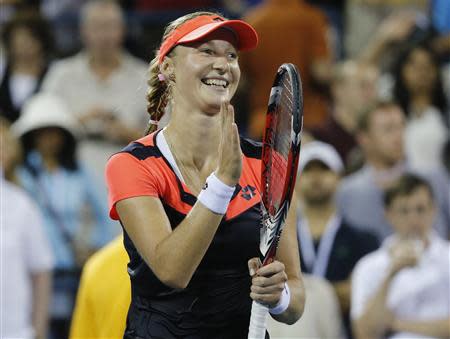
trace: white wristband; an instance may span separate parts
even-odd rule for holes
[[[285,283],[285,287],[283,291],[282,292],[281,297],[277,305],[272,308],[268,309],[270,313],[275,315],[283,313],[288,307],[290,302],[290,292],[289,287],[287,283]]]
[[[225,214],[227,210],[230,200],[235,190],[235,187],[228,186],[215,176],[214,171],[207,179],[205,184],[197,198],[202,204],[213,212],[217,214]]]

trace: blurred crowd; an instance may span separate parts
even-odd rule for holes
[[[108,218],[104,169],[108,157],[144,134],[148,119],[146,99],[148,64],[159,44],[164,25],[180,15],[201,9],[217,11],[230,18],[243,18],[257,29],[260,40],[258,49],[240,54],[241,82],[234,103],[240,134],[257,140],[261,138],[271,83],[278,65],[289,61],[299,66],[304,96],[304,133],[295,204],[302,266],[308,298],[304,317],[290,328],[271,322],[272,338],[302,337],[315,338],[450,337],[450,248],[450,1],[446,0],[126,0],[0,0],[1,50],[0,54],[1,218],[1,338],[64,338],[105,337],[94,326],[123,329],[129,295],[125,268],[118,272],[117,261],[127,262],[118,237],[122,228]],[[90,284],[106,292],[89,295],[86,273],[93,277],[94,267],[101,268],[105,286]],[[96,294],[103,313],[114,308],[118,320],[94,313],[96,308],[82,309]],[[163,127],[170,115],[169,110],[159,123]],[[104,252],[91,255],[114,239]],[[81,280],[85,285],[76,299]],[[111,295],[120,295],[112,302]]]

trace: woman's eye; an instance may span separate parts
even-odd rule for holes
[[[229,59],[234,60],[238,58],[236,57],[238,57],[236,53],[232,52],[231,51],[228,55]]]
[[[202,49],[201,52],[206,54],[211,55],[214,53],[212,49],[204,48],[206,49]]]

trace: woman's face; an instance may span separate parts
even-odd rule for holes
[[[53,156],[57,156],[64,144],[64,132],[60,128],[54,127],[46,127],[35,131],[34,133],[35,147],[37,151],[43,155]]]
[[[32,60],[41,56],[43,51],[42,46],[39,40],[35,38],[28,28],[24,27],[18,27],[12,32],[11,37],[11,46],[10,44],[11,54],[13,59],[21,59]]]
[[[240,71],[236,47],[236,40],[233,33],[224,29],[220,29],[210,34],[204,39],[206,40],[186,45],[180,45],[176,47],[174,59],[174,72],[175,80],[172,93],[175,103],[179,100],[187,107],[196,108],[206,113],[213,114],[219,112],[222,100],[230,101],[235,93],[240,79]]]
[[[411,94],[422,93],[430,93],[434,88],[437,78],[437,68],[433,61],[432,57],[426,49],[419,48],[412,51],[409,55],[406,62],[403,67],[402,71],[402,75],[406,88]]]

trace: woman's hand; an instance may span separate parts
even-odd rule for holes
[[[252,278],[251,292],[250,295],[252,299],[261,303],[267,305],[271,308],[275,307],[279,302],[286,283],[288,278],[286,273],[284,264],[275,260],[274,262],[262,267],[259,258],[253,258],[248,261],[249,272]]]
[[[235,186],[238,182],[241,176],[242,166],[241,151],[237,126],[234,120],[234,110],[232,105],[227,101],[222,102],[220,114],[221,116],[221,129],[222,133],[219,148],[219,155],[218,166],[215,172],[216,176],[224,183],[229,186]]]

